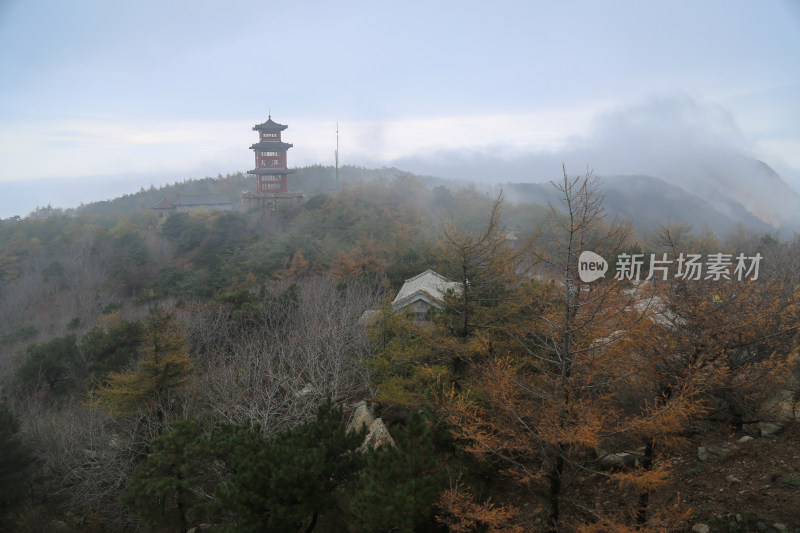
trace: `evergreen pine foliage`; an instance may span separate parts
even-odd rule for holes
[[[144,329],[142,323],[135,321],[123,321],[106,329],[98,327],[91,330],[82,338],[79,346],[81,353],[90,366],[90,370],[97,375],[103,375],[109,372],[115,371],[119,372],[136,357],[143,339]]]
[[[3,513],[10,509],[21,500],[23,493],[23,484],[27,477],[28,467],[32,461],[32,456],[20,438],[19,433],[19,424],[17,419],[7,406],[5,401],[0,401],[0,530],[3,526]]]
[[[23,387],[34,389],[41,389],[46,383],[51,393],[61,390],[63,385],[69,380],[71,371],[75,366],[78,354],[75,335],[71,334],[63,337],[57,337],[45,343],[31,345],[27,351],[27,359],[19,369],[17,375]]]
[[[437,524],[435,516],[440,492],[448,485],[448,476],[443,465],[443,453],[437,447],[431,422],[421,414],[415,412],[409,419],[403,431],[395,432],[396,447],[386,446],[367,455],[365,469],[360,481],[359,489],[351,501],[350,507],[353,517],[349,522],[352,531],[356,533],[367,533],[381,531],[404,533],[441,531],[441,526]]]
[[[268,440],[263,439],[258,427],[243,425],[227,426],[215,439],[215,444],[231,472],[227,482],[216,494],[222,508],[232,513],[235,517],[226,530],[240,532],[258,532],[265,531],[295,533],[302,528],[311,532],[319,515],[336,508],[336,489],[347,483],[362,466],[363,456],[355,452],[363,440],[364,432],[347,432],[341,408],[334,408],[329,401],[320,406],[315,420],[278,434]]]
[[[169,430],[151,441],[152,453],[148,455],[146,462],[133,475],[121,500],[134,508],[139,516],[163,527],[179,527],[186,532],[188,521],[200,515],[207,506],[208,498],[203,498],[213,479],[213,470],[212,457],[208,454],[202,426],[196,419],[177,421]]]

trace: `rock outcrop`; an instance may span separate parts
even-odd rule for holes
[[[358,403],[349,423],[347,427],[348,431],[360,431],[367,427],[367,434],[364,441],[359,449],[363,452],[369,449],[379,449],[385,446],[397,446],[381,418],[375,418],[364,401]]]
[[[364,401],[358,403],[349,423],[347,427],[347,431],[359,431],[365,427],[369,429],[375,420],[368,407]]]
[[[360,448],[361,451],[365,451],[369,449],[379,449],[388,446],[395,447],[396,444],[381,418],[377,418],[373,422],[366,437],[364,442]]]

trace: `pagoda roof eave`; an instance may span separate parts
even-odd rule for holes
[[[250,149],[257,150],[266,150],[270,149],[283,150],[287,150],[293,146],[293,144],[281,142],[282,141],[261,141],[250,146]]]
[[[253,126],[253,131],[262,131],[275,132],[282,131],[288,128],[288,125],[279,124],[275,122],[269,117],[267,121],[263,123]]]

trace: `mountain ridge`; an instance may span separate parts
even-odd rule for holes
[[[787,237],[800,226],[800,196],[767,164],[759,160],[747,159],[738,163],[736,173],[726,172],[724,168],[706,169],[710,178],[699,183],[689,177],[674,180],[646,174],[621,174],[601,175],[606,209],[610,214],[630,220],[639,231],[651,231],[668,222],[691,224],[695,230],[710,230],[719,235],[731,232],[739,223],[760,233],[775,233]],[[241,172],[221,176],[180,181],[157,188],[152,186],[111,199],[91,202],[74,208],[75,212],[106,212],[116,209],[127,211],[145,209],[162,198],[182,194],[219,192],[227,194],[235,202],[242,191],[250,186],[250,178]],[[410,177],[430,188],[441,187],[456,189],[474,182],[411,173],[395,168],[368,169],[359,167],[346,166],[339,169],[341,185],[399,177]],[[499,185],[474,184],[489,194],[501,187],[508,200],[516,203],[559,204],[557,191],[547,182],[512,182]],[[334,167],[315,165],[296,169],[295,186],[309,196],[335,193],[337,189]]]

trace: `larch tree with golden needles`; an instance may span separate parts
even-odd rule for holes
[[[531,266],[530,254],[533,244],[533,237],[512,244],[509,233],[501,223],[503,198],[501,193],[492,204],[487,222],[479,231],[466,231],[451,220],[443,224],[440,242],[443,262],[459,284],[460,290],[452,294],[448,302],[448,309],[455,317],[452,330],[458,337],[467,338],[477,329],[490,325],[491,320],[481,314],[481,309],[492,308],[509,296]]]
[[[687,227],[663,226],[658,237],[661,250],[653,256],[664,268],[650,273],[656,284],[646,284],[650,292],[639,291],[636,305],[649,307],[649,331],[632,353],[642,365],[617,395],[626,413],[639,413],[643,405],[662,416],[654,419],[643,418],[631,426],[641,452],[641,469],[648,472],[656,470],[660,459],[682,441],[681,434],[686,422],[685,415],[727,421],[733,429],[740,430],[744,424],[760,421],[765,400],[789,379],[797,347],[797,293],[772,280],[749,279],[737,274],[735,260],[725,268],[702,272],[702,264],[697,262],[724,252],[716,239],[690,239]],[[639,486],[637,522],[643,525],[653,520],[650,502],[651,486]],[[687,275],[687,261],[691,256],[697,269]],[[676,403],[684,405],[684,413],[673,409]]]
[[[135,370],[110,374],[104,386],[95,392],[97,404],[102,408],[118,416],[126,416],[135,413],[141,409],[152,409],[156,416],[159,427],[163,426],[166,406],[170,404],[172,391],[183,384],[193,369],[185,344],[185,334],[180,326],[171,315],[160,311],[153,311],[146,320],[142,351],[142,356]]]
[[[708,383],[706,391],[717,400],[716,417],[727,419],[734,429],[740,430],[744,424],[760,421],[758,410],[766,395],[780,387],[789,375],[798,345],[798,288],[773,277],[759,279],[757,270],[751,268],[755,255],[717,249],[716,253],[728,258],[730,263],[725,269],[690,274],[687,268],[673,276],[675,282],[664,286],[664,312],[660,319],[669,324],[668,333],[671,356],[662,369],[666,389],[675,376],[690,373],[704,375]],[[664,226],[658,237],[667,257],[675,263],[685,263],[692,255],[707,259],[680,240],[672,227]],[[737,272],[739,255],[745,271]],[[758,262],[770,262],[774,257],[761,257]]]
[[[554,210],[541,259],[553,281],[545,285],[532,285],[523,291],[529,300],[503,325],[504,340],[497,336],[483,349],[483,357],[473,358],[472,381],[442,397],[440,407],[465,451],[495,468],[498,474],[493,486],[505,488],[494,493],[494,500],[473,498],[468,488],[457,486],[442,495],[444,522],[457,525],[481,516],[482,527],[505,531],[543,529],[554,531],[577,530],[624,530],[634,528],[638,493],[655,489],[664,482],[669,465],[659,456],[647,470],[623,460],[636,450],[642,432],[669,436],[699,409],[688,392],[678,391],[664,404],[647,397],[647,360],[640,355],[642,347],[652,340],[652,310],[634,286],[610,276],[590,286],[580,284],[577,259],[584,250],[610,257],[627,244],[629,225],[605,224],[599,182],[591,175],[570,179],[564,171],[563,181],[558,185],[565,211]],[[636,409],[626,409],[620,401],[621,392],[631,388],[638,390]],[[604,466],[618,461],[618,471],[610,472]]]
[[[369,336],[375,348],[375,354],[367,363],[377,387],[376,399],[380,404],[403,410],[419,409],[426,403],[429,389],[437,378],[449,379],[451,372],[452,353],[442,346],[442,332],[428,324],[420,324],[404,314],[393,312],[388,297],[384,301],[371,325]]]
[[[471,357],[480,353],[480,346],[491,345],[494,330],[515,307],[516,291],[530,265],[531,238],[512,241],[501,223],[502,196],[492,202],[488,220],[479,230],[469,231],[451,221],[442,225],[440,244],[440,262],[443,272],[458,282],[459,290],[447,290],[444,312],[431,312],[430,322],[419,323],[407,317],[394,315],[387,302],[371,328],[378,350],[370,364],[378,386],[378,399],[383,405],[404,408],[418,408],[428,401],[428,394],[436,380],[458,382]]]
[[[309,270],[309,263],[302,251],[298,249],[292,254],[287,262],[288,264],[286,270],[283,274],[283,277],[292,280],[296,280],[306,276]]]
[[[690,247],[674,227],[664,226],[659,235],[663,255],[675,264],[683,266],[683,271],[670,271],[672,282],[661,285],[661,297],[657,320],[665,326],[658,343],[653,344],[650,358],[655,362],[652,384],[661,399],[670,398],[676,389],[693,385],[697,394],[702,393],[708,417],[728,423],[733,430],[741,430],[745,424],[772,420],[774,414],[764,407],[790,380],[798,346],[798,292],[796,287],[788,287],[776,279],[758,279],[755,269],[737,273],[740,255],[745,266],[749,268],[755,255],[718,249],[712,254],[699,254],[700,249],[697,245]],[[730,264],[723,268],[688,273],[687,261],[691,258],[709,261],[707,257],[730,258]],[[653,445],[648,439],[645,443],[645,464],[649,463]],[[644,494],[641,500],[643,512],[648,500]]]

